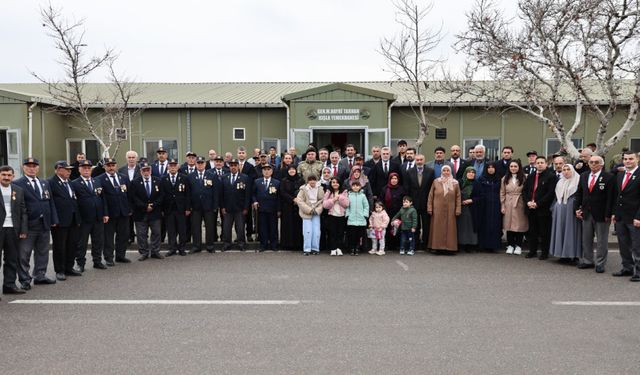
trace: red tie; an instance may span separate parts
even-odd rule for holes
[[[628,171],[627,171],[621,187],[621,190],[624,190],[629,180],[631,173]]]
[[[457,174],[458,164],[458,159],[455,159],[454,162],[454,174]]]
[[[333,169],[333,176],[336,177],[337,175],[337,168],[334,164]]]
[[[535,196],[538,185],[538,183],[539,173],[536,173],[535,175],[533,191],[532,196],[532,200],[535,200]]]
[[[593,188],[595,184],[595,181],[596,175],[594,174],[591,175],[591,180],[589,184],[589,192],[592,192]]]
[[[349,168],[352,168],[353,167],[353,163],[352,159],[349,159]]]

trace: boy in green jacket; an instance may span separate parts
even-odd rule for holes
[[[396,215],[392,218],[391,222],[399,218],[402,222],[400,226],[400,255],[404,255],[407,249],[407,255],[411,256],[414,255],[415,245],[414,236],[417,226],[417,211],[412,205],[412,198],[409,196],[403,196],[403,206]]]

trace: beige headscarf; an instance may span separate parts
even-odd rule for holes
[[[565,178],[563,174],[561,176],[559,181],[557,182],[555,190],[556,196],[557,201],[566,204],[570,196],[574,194],[577,190],[579,184],[580,178],[579,174],[575,171],[574,167],[570,164],[566,164],[562,167],[569,167],[572,172],[572,176],[569,178]]]
[[[452,170],[450,166],[446,165],[442,166],[441,171],[445,169],[448,169],[450,173],[450,177],[443,177],[441,173],[441,176],[437,180],[441,182],[443,186],[444,190],[444,195],[446,196],[449,191],[453,191],[454,190],[454,186],[458,184],[458,182],[452,175]]]

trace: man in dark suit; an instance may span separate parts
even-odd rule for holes
[[[388,174],[394,172],[400,174],[400,165],[395,161],[391,159],[390,151],[389,147],[383,147],[381,150],[381,161],[375,165],[374,169],[371,171],[370,180],[374,200],[381,196],[381,191],[388,181]]]
[[[624,172],[620,172],[616,177],[613,213],[611,220],[615,225],[622,261],[622,269],[612,274],[617,277],[631,276],[631,281],[637,282],[640,281],[640,169],[638,169],[638,157],[633,151],[625,151],[623,155]]]
[[[452,172],[455,178],[460,182],[462,182],[464,171],[467,167],[469,165],[468,161],[464,160],[461,156],[461,147],[458,145],[453,145],[450,149],[450,157],[448,160],[452,166]]]
[[[160,253],[161,225],[163,197],[163,192],[160,187],[160,179],[151,175],[152,166],[145,162],[140,164],[141,176],[131,182],[128,192],[133,211],[133,217],[136,226],[137,240],[140,256],[138,261],[146,261],[149,257],[157,259],[165,259]],[[149,230],[151,231],[150,240],[149,239]]]
[[[537,168],[536,170],[535,162],[537,158],[537,152],[534,150],[530,150],[532,151],[528,151],[526,155],[528,159],[528,164],[522,168],[524,172],[527,177],[532,174],[536,172]]]
[[[168,155],[167,151],[163,147],[159,147],[156,152],[157,160],[153,163],[152,168],[152,176],[160,178],[168,173],[168,165],[167,161]]]
[[[79,228],[81,220],[76,195],[69,180],[71,172],[74,168],[63,160],[55,163],[55,175],[48,179],[49,184],[59,220],[59,224],[51,229],[54,268],[57,280],[66,280],[66,276],[81,276],[82,274],[73,268],[74,264],[75,256],[78,247],[79,233]]]
[[[127,161],[126,165],[119,168],[118,171],[119,174],[127,176],[129,183],[140,176],[140,169],[138,163],[138,156],[137,152],[133,150],[129,150],[126,154]],[[134,221],[130,219],[129,222],[129,244],[133,243],[135,239],[135,234]]]
[[[557,180],[553,171],[548,169],[546,159],[541,156],[536,159],[536,173],[529,176],[525,182],[523,189],[523,196],[527,204],[529,224],[529,230],[527,234],[527,238],[529,242],[530,248],[526,258],[534,258],[537,254],[539,245],[541,245],[539,259],[544,260],[548,258],[551,230],[551,205],[555,197],[555,188]]]
[[[204,221],[206,234],[205,241],[206,250],[211,253],[215,253],[214,242],[216,238],[216,219],[220,192],[221,190],[221,182],[217,174],[217,169],[212,169],[206,170],[204,157],[198,157],[196,164],[196,171],[187,177],[190,186],[191,228],[192,244],[191,253],[197,253],[202,251],[202,222]]]
[[[221,211],[224,218],[223,223],[223,251],[229,249],[231,245],[232,233],[232,227],[235,223],[235,228],[238,244],[243,252],[245,248],[245,236],[244,231],[245,219],[249,210],[251,195],[251,184],[248,176],[239,172],[239,164],[238,160],[229,161],[230,173],[223,178],[222,191],[220,202]]]
[[[513,148],[510,146],[504,146],[502,149],[502,159],[496,162],[495,163],[496,174],[500,179],[506,175],[509,170],[509,165],[512,160],[513,152]]]
[[[195,152],[189,151],[186,154],[186,160],[181,167],[180,167],[178,172],[187,176],[192,173],[196,170],[196,163],[197,155]]]
[[[249,163],[246,158],[247,156],[245,147],[240,146],[237,150],[237,158],[239,169],[239,173],[248,176],[248,183],[247,187],[249,196],[250,197],[252,187],[251,185],[257,177],[257,172],[254,166]],[[246,233],[246,239],[249,241],[253,241],[253,236],[255,232],[251,210],[248,210],[244,217]]]
[[[373,146],[371,149],[372,158],[368,160],[364,163],[364,166],[369,167],[367,168],[373,169],[377,163],[381,160],[381,148],[378,146]]]
[[[57,280],[46,277],[46,271],[48,266],[49,254],[50,229],[58,224],[58,217],[54,202],[51,198],[51,191],[48,182],[38,179],[37,175],[39,171],[39,160],[29,157],[23,161],[23,176],[14,183],[24,191],[25,202],[28,214],[28,233],[27,238],[20,241],[20,249],[18,275],[22,288],[27,290],[31,288],[31,279],[36,284],[54,284]],[[30,259],[33,251],[34,257],[34,265],[33,276],[29,275],[30,267]]]
[[[12,167],[6,165],[0,167],[0,223],[2,223],[0,230],[0,264],[4,260],[2,294],[22,294],[26,292],[22,289],[18,288],[15,283],[17,274],[19,251],[19,239],[26,239],[28,231],[28,216],[22,188],[12,185],[14,175],[14,171]]]
[[[611,202],[615,179],[613,175],[603,170],[604,164],[603,158],[599,156],[592,156],[588,162],[591,173],[585,173],[581,175],[577,191],[574,196],[574,209],[576,213],[576,217],[582,221],[582,244],[583,254],[577,267],[580,269],[595,268],[597,273],[603,273],[607,259],[608,249],[608,235],[610,223]],[[593,245],[594,235],[597,235],[597,256],[595,266],[594,264]]]
[[[116,262],[125,263],[130,263],[130,261],[126,256],[126,251],[128,243],[130,222],[132,212],[128,198],[128,190],[130,182],[127,176],[117,173],[117,163],[115,159],[111,158],[105,158],[103,162],[106,172],[97,178],[102,187],[109,218],[104,227],[104,246],[105,258],[108,259],[107,265],[113,265],[113,258]]]
[[[217,187],[221,187],[222,179],[229,171],[228,167],[224,164],[224,158],[221,156],[216,156],[214,159],[214,166],[211,173],[217,178],[220,183]],[[216,242],[221,238],[221,228],[219,233],[217,225],[219,218],[221,224],[223,218],[220,211],[217,207],[214,211],[214,236],[213,241]],[[220,193],[220,189],[218,189],[218,196]],[[220,236],[217,234],[220,233]]]
[[[351,169],[355,164],[355,160],[356,150],[354,145],[352,144],[347,144],[345,147],[345,151],[346,155],[344,158],[339,161],[339,163],[342,167],[343,170],[346,170],[347,175],[347,177],[351,170]]]
[[[107,267],[102,261],[103,257],[108,264],[113,265],[114,259],[104,251],[104,226],[109,220],[108,208],[106,205],[102,186],[98,179],[91,177],[92,164],[90,160],[85,160],[79,164],[80,173],[80,177],[71,183],[77,197],[81,220],[79,239],[76,257],[76,261],[81,272],[83,271],[86,263],[86,254],[89,238],[91,235],[91,254],[93,262],[93,267],[97,269],[106,269]]]
[[[342,182],[349,176],[349,172],[348,163],[346,167],[341,161],[339,153],[334,151],[330,153],[329,157],[329,161],[327,165],[331,170],[332,176],[340,178]],[[355,164],[355,159],[354,162]]]
[[[407,177],[407,172],[413,168],[415,167],[416,163],[415,164],[416,149],[412,147],[406,149],[405,155],[405,159],[404,163],[400,166],[400,175],[401,183],[404,183],[404,181]]]
[[[420,238],[421,246],[427,248],[430,224],[430,217],[427,211],[428,196],[434,179],[434,170],[425,166],[425,156],[419,153],[415,158],[416,166],[408,171],[404,183],[405,190],[412,197],[413,205],[416,209],[418,216],[418,225],[416,229],[416,238]],[[421,230],[423,235],[418,236]]]
[[[262,167],[263,177],[254,180],[252,200],[254,208],[257,209],[258,214],[260,249],[261,252],[267,250],[276,250],[278,245],[278,218],[280,215],[280,203],[279,196],[280,182],[276,179],[272,178],[273,169],[269,163],[265,163]]]
[[[187,255],[185,248],[187,241],[187,219],[191,212],[190,184],[187,175],[178,172],[178,161],[175,159],[169,159],[169,174],[161,179],[161,190],[164,191],[163,211],[166,222],[169,250],[165,256],[172,256],[178,253],[182,256]]]

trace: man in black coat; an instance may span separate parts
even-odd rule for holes
[[[257,172],[254,166],[248,162],[246,158],[247,156],[245,147],[240,146],[237,150],[237,158],[239,169],[239,173],[248,176],[248,183],[247,187],[249,192],[249,197],[252,187],[252,183],[257,177]],[[244,217],[244,224],[246,231],[246,239],[252,242],[253,238],[253,234],[255,233],[255,229],[253,224],[252,211],[248,210]]]
[[[140,163],[141,177],[138,178],[131,182],[128,192],[130,201],[132,205],[133,217],[135,223],[140,256],[138,261],[146,261],[149,257],[157,259],[164,259],[160,252],[162,208],[164,195],[160,187],[160,178],[152,176],[151,167],[147,162]],[[151,232],[149,242],[149,229]]]
[[[505,146],[502,150],[502,159],[495,162],[496,175],[500,179],[508,173],[509,169],[509,165],[512,160],[513,150],[512,146]]]
[[[28,215],[28,233],[27,238],[20,240],[20,249],[18,275],[22,288],[27,290],[31,288],[31,279],[36,284],[55,284],[56,280],[48,278],[46,274],[49,257],[50,229],[58,224],[58,217],[54,202],[51,198],[51,191],[48,182],[40,180],[37,176],[39,169],[39,160],[29,157],[23,161],[23,172],[24,176],[16,181],[15,185],[21,187],[24,192],[25,202]],[[33,252],[34,258],[34,264],[33,277],[30,273],[30,260]]]
[[[622,269],[612,274],[617,277],[631,276],[631,281],[637,282],[640,281],[640,170],[638,167],[638,157],[633,151],[625,151],[623,155],[624,172],[620,172],[616,177],[612,221],[615,225],[622,261]]]
[[[458,145],[453,145],[450,149],[450,158],[447,160],[453,165],[452,172],[457,181],[462,182],[464,175],[464,170],[470,165],[469,162],[461,157],[461,147]]]
[[[528,163],[527,165],[523,165],[523,170],[526,176],[533,175],[531,174],[535,173],[537,169],[536,170],[535,162],[537,158],[537,152],[534,150],[530,150],[532,151],[528,151],[526,155],[528,159]]]
[[[66,276],[81,276],[82,274],[73,268],[74,264],[75,256],[78,247],[79,233],[79,228],[81,220],[76,195],[69,180],[71,172],[74,168],[63,160],[55,163],[55,174],[48,180],[52,195],[59,219],[59,224],[51,229],[54,268],[57,280],[66,280]]]
[[[185,248],[187,241],[187,219],[191,213],[190,190],[190,185],[187,175],[178,172],[178,161],[175,159],[169,159],[169,174],[161,178],[161,188],[164,192],[163,211],[165,219],[168,239],[169,250],[165,256],[172,256],[178,253],[182,256],[187,255]]]
[[[238,160],[229,161],[230,171],[222,180],[222,192],[220,202],[221,211],[224,218],[223,223],[223,251],[229,249],[231,245],[232,233],[232,227],[235,223],[235,228],[238,244],[243,252],[245,248],[245,235],[244,233],[245,219],[249,210],[252,185],[248,176],[239,172],[239,164]]]
[[[434,170],[425,166],[425,157],[422,153],[415,156],[415,167],[411,169],[407,172],[404,184],[405,191],[412,197],[413,203],[418,215],[418,225],[416,229],[416,239],[420,238],[420,246],[424,248],[427,246],[430,226],[430,216],[427,212],[427,204],[428,197],[434,178]],[[419,236],[420,231],[422,231],[422,235]]]
[[[85,160],[79,164],[80,173],[80,177],[71,183],[77,197],[81,220],[78,246],[76,256],[76,261],[81,272],[83,272],[86,262],[86,254],[89,238],[91,235],[91,254],[93,262],[93,267],[97,269],[106,269],[107,267],[102,261],[103,257],[107,264],[113,265],[114,259],[104,251],[104,226],[109,219],[108,208],[103,193],[103,188],[98,179],[91,177],[92,168],[92,164],[90,160]]]
[[[105,169],[105,173],[99,176],[97,179],[103,188],[103,193],[109,216],[109,221],[105,223],[104,234],[105,240],[104,244],[105,250],[105,257],[120,263],[130,263],[130,261],[126,256],[126,251],[129,237],[130,221],[132,212],[128,198],[128,189],[130,182],[127,176],[117,173],[117,163],[115,159],[111,158],[105,158],[103,162]],[[107,265],[113,266],[113,261],[108,261]]]
[[[255,180],[253,186],[252,202],[258,213],[260,251],[271,250],[276,250],[278,245],[278,218],[280,215],[280,201],[279,197],[280,183],[277,179],[272,178],[273,168],[269,163],[262,164],[263,177]]]
[[[129,183],[135,179],[140,176],[140,169],[138,163],[138,153],[133,150],[129,150],[126,154],[127,164],[123,166],[118,169],[118,173],[122,175],[127,176]],[[133,243],[135,239],[135,233],[134,222],[131,218],[129,221],[129,244]]]
[[[526,258],[532,258],[537,256],[539,245],[541,252],[538,259],[542,260],[547,259],[549,251],[551,230],[551,206],[555,196],[555,188],[557,181],[555,173],[547,168],[548,167],[545,157],[539,156],[536,160],[536,173],[529,176],[525,182],[523,195],[527,205],[529,224],[529,230],[527,234],[527,238],[529,242],[530,248]]]
[[[221,182],[217,175],[217,169],[212,169],[206,170],[206,162],[204,157],[198,157],[196,165],[197,167],[196,171],[187,177],[190,187],[190,193],[191,201],[190,205],[191,211],[190,215],[192,243],[191,253],[197,253],[202,251],[202,223],[204,220],[206,234],[205,241],[206,250],[211,253],[215,253],[214,242],[216,238],[216,219],[221,188]]]
[[[4,258],[2,294],[22,294],[26,292],[22,289],[18,288],[15,283],[17,274],[19,251],[19,239],[26,239],[28,231],[28,216],[22,188],[12,184],[14,175],[14,171],[12,167],[5,165],[0,168],[0,223],[2,223],[0,230],[0,263]],[[9,213],[6,209],[5,202],[8,202]],[[12,220],[5,220],[10,216]]]
[[[578,188],[575,194],[574,207],[577,218],[582,221],[582,257],[577,267],[580,269],[595,268],[597,273],[603,273],[607,259],[608,249],[608,237],[610,222],[611,203],[615,180],[613,175],[603,170],[604,164],[603,158],[599,156],[592,156],[588,162],[591,173],[583,173],[580,177]],[[594,235],[597,235],[597,257],[594,265],[593,245]]]
[[[179,169],[178,172],[187,176],[192,173],[196,170],[196,165],[197,155],[195,152],[189,151],[186,154],[186,160],[183,164]]]
[[[369,178],[371,185],[374,201],[382,195],[381,189],[387,184],[389,173],[394,172],[400,174],[400,165],[396,161],[391,159],[390,151],[389,147],[383,147],[381,150],[381,160],[375,166],[371,172]]]

